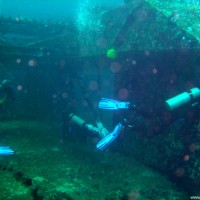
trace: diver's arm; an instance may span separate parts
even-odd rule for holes
[[[97,126],[91,125],[93,124],[88,123],[84,120],[78,116],[72,113],[69,114],[63,113],[62,117],[64,122],[63,121],[62,130],[62,135],[64,136],[68,135],[69,128],[70,128],[72,124],[73,124],[86,130],[89,132],[96,134],[98,134],[101,138],[108,134],[108,132],[106,128],[105,128],[101,122],[102,121],[97,120],[96,123]]]

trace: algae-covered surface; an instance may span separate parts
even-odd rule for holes
[[[199,41],[200,41],[199,32],[200,34],[200,25],[199,21],[200,17],[200,5],[198,1],[188,1],[184,0],[180,1],[173,1],[173,2],[169,0],[162,1],[158,0],[147,0],[147,1],[150,5],[156,9],[161,12],[173,22],[183,29],[189,35],[190,35]]]
[[[99,12],[99,20],[96,19],[96,12],[93,17],[91,14],[91,20],[97,25],[92,27],[92,32],[89,28],[81,32],[79,39],[80,49],[80,55],[83,56],[103,54],[112,47],[115,47],[118,52],[122,52],[144,50],[149,50],[160,51],[172,49],[200,49],[200,39],[199,35],[200,31],[200,25],[199,21],[200,17],[200,5],[198,1],[188,1],[184,0],[176,1],[166,0],[162,1],[158,0],[133,0],[128,3],[111,10]]]
[[[86,145],[74,144],[69,141],[64,142],[60,140],[59,130],[59,126],[51,124],[39,122],[17,121],[0,122],[0,145],[10,145],[15,151],[15,155],[7,157],[0,157],[0,177],[1,181],[0,188],[0,199],[13,199],[17,200],[30,199],[43,199],[48,200],[52,199],[99,200],[138,199],[138,200],[147,199],[159,200],[187,199],[187,194],[177,188],[177,186],[171,182],[164,176],[155,171],[140,164],[136,160],[124,157],[118,154],[107,151],[103,152],[98,152],[95,148],[95,144],[90,144],[88,149]]]

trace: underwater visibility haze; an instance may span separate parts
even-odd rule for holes
[[[200,0],[194,0],[100,0],[30,0],[0,0],[0,199],[27,200],[162,200],[179,200],[200,199],[200,78]]]
[[[23,0],[14,0],[10,1],[4,0],[0,0],[0,14],[8,17],[11,16],[15,18],[20,16],[23,17],[48,20],[47,19],[57,20],[66,19],[64,20],[71,18],[77,14],[76,11],[81,5],[86,4],[90,4],[91,6],[102,5],[109,7],[114,7],[118,6],[123,3],[123,0],[108,1],[104,0],[100,1],[101,0],[93,0],[92,2],[89,0],[85,0],[81,1],[79,0],[60,0],[56,1],[54,0],[31,0],[27,1]]]

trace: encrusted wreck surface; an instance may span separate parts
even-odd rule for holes
[[[1,145],[9,145],[16,151],[15,155],[8,157],[0,157],[0,176],[1,180],[0,191],[0,198],[3,199],[50,199],[94,199],[98,200],[107,199],[126,199],[129,194],[139,199],[183,199],[187,196],[185,193],[178,190],[175,185],[167,180],[167,178],[140,164],[137,161],[123,157],[117,154],[106,152],[96,152],[94,143],[90,145],[91,149],[82,144],[73,144],[69,142],[61,143],[59,139],[58,129],[55,126],[40,122],[22,121],[0,122],[0,131]]]
[[[88,23],[82,24],[76,21],[67,22],[61,21],[43,21],[20,18],[13,19],[1,17],[0,22],[1,27],[0,34],[0,53],[5,56],[14,55],[42,57],[51,53],[79,57],[105,55],[108,48],[116,48],[117,51],[121,52],[145,50],[151,50],[155,51],[159,50],[182,49],[199,49],[200,45],[200,26],[199,22],[200,14],[200,9],[198,5],[181,2],[180,3],[168,1],[148,0],[137,0],[126,4],[113,10],[109,10],[102,7],[98,8],[87,8],[85,17],[81,12],[81,19]]]

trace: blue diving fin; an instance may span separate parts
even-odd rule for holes
[[[8,146],[0,146],[0,156],[5,156],[14,154],[14,151]]]
[[[98,148],[96,149],[103,150],[111,144],[118,136],[122,129],[123,131],[124,127],[121,123],[118,123],[117,125],[111,133],[107,135],[101,140],[97,143],[96,147]]]

